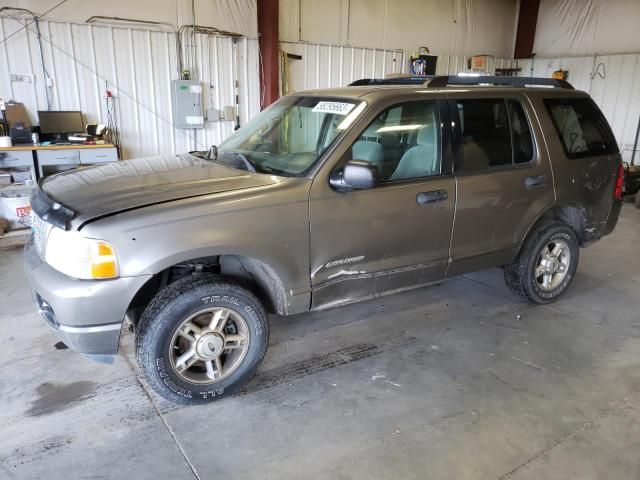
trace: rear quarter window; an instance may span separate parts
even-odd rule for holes
[[[595,103],[590,98],[554,98],[544,100],[566,155],[569,158],[583,158],[618,153],[618,146],[605,117]]]

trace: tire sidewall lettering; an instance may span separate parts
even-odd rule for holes
[[[211,399],[224,395],[225,388],[226,387],[222,386],[211,390],[198,392],[200,396],[204,399]]]
[[[164,358],[159,356],[156,360],[156,367],[159,376],[164,384],[173,392],[183,397],[191,399],[193,396],[192,391],[179,386],[174,382],[166,371]]]
[[[202,303],[206,305],[225,303],[242,308],[253,322],[256,336],[262,336],[264,331],[258,315],[252,307],[246,304],[242,305],[239,299],[233,296],[223,295],[213,295],[207,296],[201,298]]]
[[[223,295],[214,295],[212,296],[208,296],[202,297],[201,301],[206,305],[216,303],[226,303],[240,307],[240,302],[237,298],[233,296]]]
[[[255,330],[256,336],[262,336],[263,332],[262,324],[261,323],[257,314],[251,306],[247,305],[245,305],[244,309],[251,319],[253,321]]]

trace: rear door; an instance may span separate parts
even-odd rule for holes
[[[512,262],[523,239],[530,227],[555,200],[552,171],[539,126],[527,97],[518,92],[498,95],[468,92],[450,95],[449,105],[454,124],[454,169],[457,183],[458,197],[451,246],[451,266],[447,275],[454,275]]]
[[[315,177],[310,194],[310,225],[311,239],[310,258],[313,308],[321,308],[362,298],[383,292],[405,288],[442,279],[448,264],[449,244],[455,206],[455,183],[451,171],[450,129],[442,127],[449,122],[446,102],[420,99],[393,103],[379,108],[361,121],[344,141],[343,151]],[[334,191],[329,184],[329,175],[350,159],[365,160],[377,166],[382,176],[381,182],[376,188],[347,192]]]

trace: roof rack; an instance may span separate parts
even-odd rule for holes
[[[550,78],[530,77],[494,76],[454,75],[446,76],[403,76],[380,79],[370,78],[358,79],[347,86],[386,85],[422,85],[430,87],[442,87],[458,85],[460,86],[487,85],[515,87],[523,88],[531,86],[545,86],[563,89],[568,89],[573,90],[574,88],[570,83],[564,80]]]
[[[381,79],[369,78],[360,79],[353,82],[348,85],[349,86],[383,85],[422,85],[436,77],[432,76],[403,76],[399,77],[394,77]]]
[[[427,87],[445,87],[451,85],[483,85],[487,84],[499,86],[507,86],[524,88],[528,86],[548,86],[557,88],[574,90],[574,88],[570,83],[564,80],[550,78],[528,77],[494,76],[471,76],[473,75],[463,76],[437,76],[428,81]]]

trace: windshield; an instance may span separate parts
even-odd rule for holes
[[[260,172],[273,173],[289,176],[304,174],[364,109],[366,103],[351,99],[295,96],[290,96],[281,99],[264,111],[219,146],[217,160],[241,168],[243,164],[249,169]]]

